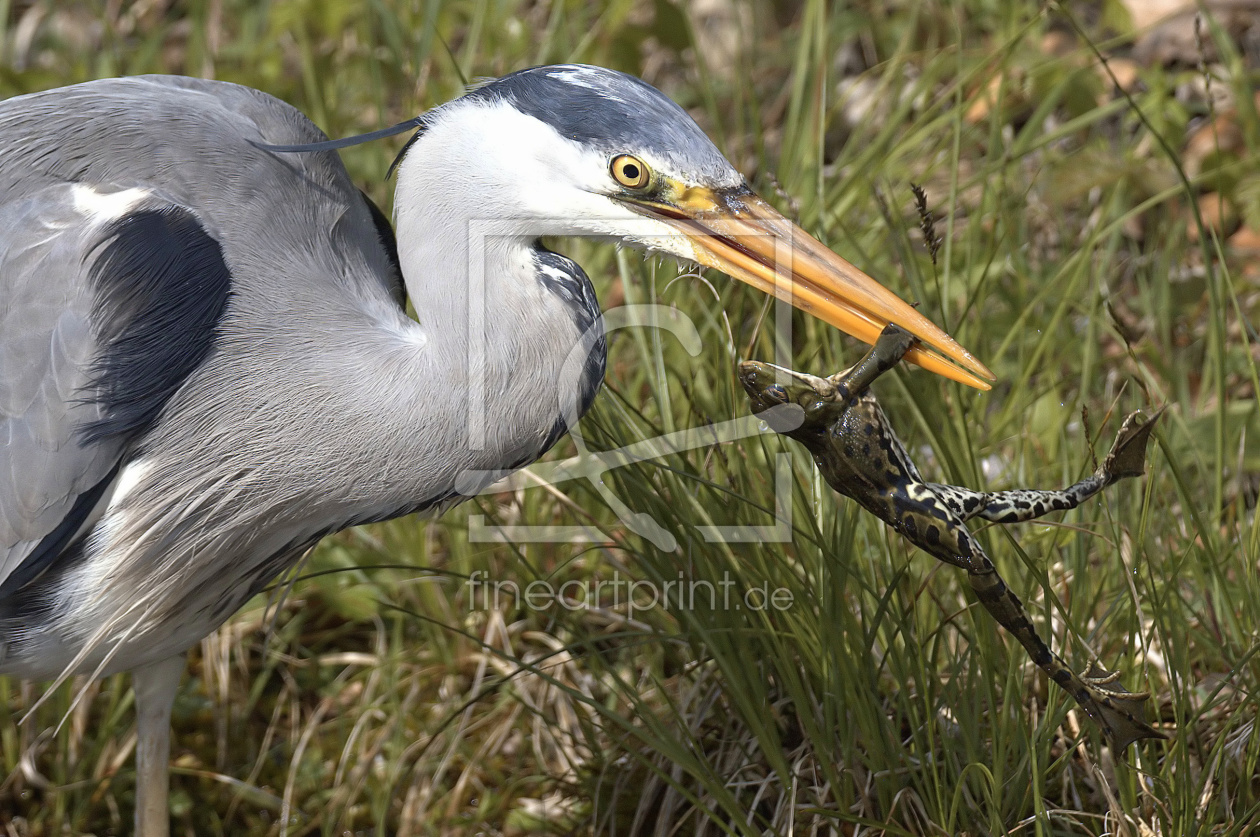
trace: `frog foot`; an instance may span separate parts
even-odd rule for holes
[[[1165,408],[1160,408],[1144,423],[1140,418],[1140,411],[1131,412],[1124,420],[1115,442],[1103,462],[1100,471],[1107,483],[1111,484],[1122,478],[1142,476],[1145,472],[1145,464],[1146,452],[1151,432]]]
[[[886,365],[890,367],[899,362],[902,358],[918,341],[914,335],[902,328],[894,324],[888,324],[881,332],[874,346],[875,351],[880,360]]]
[[[1150,692],[1129,692],[1119,681],[1119,671],[1109,672],[1095,662],[1081,678],[1087,700],[1080,701],[1083,708],[1102,728],[1109,741],[1115,750],[1122,751],[1135,741],[1146,738],[1167,738],[1164,734],[1150,726],[1145,719],[1145,703],[1150,697]],[[1145,427],[1154,423],[1154,418]]]

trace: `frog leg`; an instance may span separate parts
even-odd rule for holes
[[[890,324],[884,328],[874,345],[858,363],[846,370],[827,379],[836,387],[839,401],[843,403],[864,393],[873,381],[881,375],[896,366],[917,340],[914,336],[897,326]]]
[[[1005,524],[1035,519],[1053,511],[1073,509],[1109,484],[1097,473],[1063,490],[1034,490],[1026,489],[992,492],[979,492],[959,486],[926,482],[926,487],[939,497],[951,510],[965,521],[978,517],[985,520]]]
[[[1073,509],[1095,494],[1123,478],[1141,476],[1145,471],[1145,456],[1151,433],[1162,412],[1162,407],[1148,420],[1142,423],[1139,412],[1130,413],[1125,419],[1111,449],[1095,473],[1063,490],[1017,490],[981,493],[955,486],[928,483],[929,487],[953,510],[965,520],[975,517],[1002,524],[1032,520],[1051,512]]]
[[[1162,406],[1152,414],[1149,420],[1142,422],[1140,418],[1140,411],[1131,412],[1124,420],[1115,442],[1099,469],[1099,473],[1106,474],[1111,483],[1123,478],[1142,476],[1145,472],[1145,461],[1146,451],[1152,430],[1166,408]]]
[[[1074,672],[1040,637],[1021,601],[1008,587],[989,558],[947,501],[937,495],[926,485],[913,483],[887,497],[895,508],[890,521],[896,529],[934,557],[966,570],[969,582],[980,602],[995,619],[1023,645],[1035,664],[1073,697],[1082,708],[1101,728],[1114,747],[1121,750],[1140,738],[1165,737],[1145,722],[1143,702],[1149,698],[1149,692],[1131,693],[1118,683],[1118,673],[1108,672],[1094,664],[1083,677]]]
[[[955,514],[963,521],[970,519],[983,511],[993,493],[976,491],[959,486],[934,483],[925,483],[925,487],[929,490]]]
[[[1095,662],[1082,677],[1067,666],[1064,660],[1051,650],[1036,632],[1021,601],[1011,592],[991,564],[987,572],[968,572],[969,580],[980,601],[995,619],[1018,639],[1033,660],[1047,675],[1072,696],[1081,707],[1101,728],[1114,749],[1122,751],[1135,741],[1144,738],[1166,738],[1164,734],[1150,726],[1145,719],[1145,703],[1150,697],[1149,691],[1131,692],[1119,683],[1119,672],[1108,672]]]
[[[954,486],[929,483],[928,487],[939,494],[967,520],[977,517],[994,522],[1004,524],[1033,520],[1051,512],[1073,509],[1111,483],[1094,474],[1063,490],[1036,490],[1026,489],[981,493]]]

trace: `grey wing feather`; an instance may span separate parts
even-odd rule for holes
[[[145,363],[159,369],[139,338],[116,354],[110,390],[129,413],[121,420],[83,391],[99,381],[102,354],[123,337],[100,329],[101,283],[91,269],[107,244],[115,207],[84,205],[82,188],[103,197],[138,188],[147,195],[127,212],[150,211],[150,226],[199,239],[213,273],[233,269],[231,294],[267,324],[255,328],[234,320],[225,329],[267,335],[272,323],[282,323],[293,295],[307,293],[311,283],[289,283],[287,275],[316,272],[363,309],[401,318],[396,265],[372,235],[374,217],[351,184],[335,153],[274,156],[251,143],[301,143],[323,139],[323,134],[295,109],[258,91],[221,82],[158,76],[96,81],[0,102],[0,442],[0,599],[98,519],[109,496],[107,483],[147,439],[157,412],[185,378],[167,375],[158,397],[140,389]],[[160,300],[132,315],[151,326],[169,314],[187,322],[177,303],[179,286],[201,294],[202,284],[180,285],[178,276],[161,278]],[[209,341],[171,353],[187,374]],[[191,312],[204,339],[211,317],[204,308]],[[376,217],[376,232],[384,239],[388,224]],[[329,253],[329,237],[344,243]],[[173,341],[189,329],[172,328]],[[168,249],[177,260],[187,248]],[[194,270],[172,271],[186,279]],[[232,319],[232,305],[219,323]]]
[[[82,433],[111,418],[99,396],[100,362],[112,337],[94,320],[102,300],[91,270],[110,238],[121,208],[107,199],[129,189],[143,189],[145,198],[126,210],[180,208],[195,199],[199,173],[189,162],[207,158],[203,148],[247,146],[245,136],[274,132],[280,140],[314,130],[297,112],[258,92],[227,84],[166,77],[103,80],[0,102],[0,351],[0,536],[0,596],[12,592],[15,571],[25,563],[50,561],[78,533],[86,531],[102,512],[104,503],[82,503],[81,498],[108,496],[102,481],[112,477],[143,427],[134,420],[120,432]],[[181,147],[180,133],[196,139]],[[167,314],[149,307],[148,316]]]
[[[100,408],[83,395],[97,347],[90,321],[92,299],[87,280],[87,257],[99,234],[76,210],[71,187],[64,184],[50,186],[5,209],[6,221],[0,245],[0,436],[6,442],[0,449],[0,584],[68,516],[79,495],[96,485],[117,465],[125,440],[107,439],[85,447],[75,439],[75,427],[101,418]]]

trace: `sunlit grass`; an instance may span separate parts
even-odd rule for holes
[[[978,534],[1053,646],[1079,668],[1096,656],[1134,689],[1147,688],[1171,739],[1112,754],[1088,720],[975,605],[961,572],[935,563],[827,489],[802,451],[770,433],[673,453],[582,480],[486,495],[430,525],[410,518],[339,534],[319,547],[273,620],[259,600],[196,651],[176,708],[172,812],[178,833],[280,834],[380,834],[552,833],[1241,834],[1259,815],[1257,712],[1256,366],[1250,340],[1256,270],[1211,236],[1191,235],[1179,152],[1196,107],[1171,95],[1201,70],[1146,68],[1130,100],[1115,93],[1084,41],[1053,58],[1038,47],[1049,27],[1071,27],[1022,4],[936,3],[743,10],[706,35],[672,4],[287,2],[260,5],[228,0],[101,15],[92,7],[50,2],[9,12],[0,84],[11,94],[114,73],[189,72],[250,84],[293,102],[333,136],[389,125],[458,93],[465,80],[544,62],[580,59],[646,75],[689,108],[761,192],[846,256],[921,306],[999,375],[988,395],[903,369],[879,381],[878,396],[930,478],[977,487],[1061,487],[1091,470],[1128,410],[1169,404],[1144,480],[1127,481],[1062,519]],[[797,313],[786,331],[766,298],[716,277],[677,280],[678,269],[582,242],[556,244],[585,265],[606,304],[656,303],[677,310],[677,319],[613,334],[607,388],[580,429],[586,447],[604,451],[748,414],[732,368],[740,357],[773,358],[778,340],[798,368],[829,374],[854,361],[860,348]],[[38,692],[9,683],[0,744],[9,777],[0,800],[11,833],[128,833],[133,795],[134,720],[126,678],[111,678],[72,712],[73,689],[59,691],[24,728],[16,722]],[[493,603],[473,579],[581,590],[628,580],[717,593],[636,609],[610,586],[598,602]],[[1252,79],[1224,39],[1221,84],[1240,101],[1247,149],[1192,174],[1193,183],[1244,183],[1256,165]],[[346,150],[350,172],[384,206],[395,143]],[[595,542],[492,542],[491,526],[592,526]],[[601,490],[656,523],[678,546],[664,552],[618,519]],[[714,543],[700,526],[779,526],[783,541]],[[942,245],[934,261],[925,245],[910,186],[924,186]],[[731,607],[780,589],[787,607]],[[685,325],[704,346],[695,356],[677,336]],[[563,441],[548,459],[575,456],[576,442]],[[733,63],[707,40],[745,50]]]

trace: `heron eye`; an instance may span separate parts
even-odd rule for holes
[[[643,189],[649,184],[651,177],[649,168],[639,159],[630,155],[620,155],[613,159],[611,166],[611,172],[614,179],[622,186],[631,189]]]

